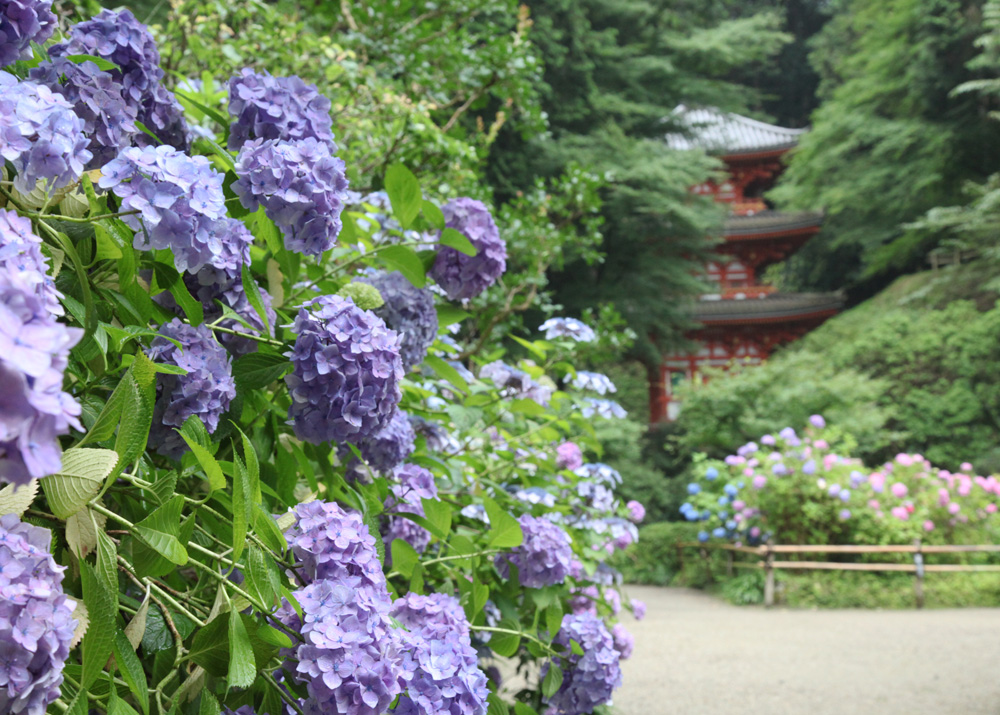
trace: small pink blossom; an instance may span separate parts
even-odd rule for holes
[[[761,475],[758,475],[753,478],[752,484],[753,488],[757,489],[761,489],[767,484],[767,480],[765,476]]]
[[[997,510],[997,505],[994,503],[988,503],[985,508],[987,513],[991,514],[996,512]]]
[[[953,515],[958,514],[961,508],[957,502],[953,502],[948,505],[948,509],[949,513]]]
[[[903,521],[907,521],[909,518],[909,511],[904,507],[902,506],[892,507],[890,514],[900,520]]]
[[[900,482],[897,482],[892,485],[891,490],[892,494],[897,498],[901,498],[907,495],[908,489],[906,485]]]
[[[973,465],[968,462],[964,462],[960,465],[960,469],[964,472],[971,472],[973,469]]]
[[[813,446],[817,449],[824,450],[829,448],[829,445],[826,440],[821,439],[814,441]]]
[[[934,522],[928,519],[923,522],[923,528],[926,532],[930,532],[934,530],[935,526]]]
[[[874,499],[870,499],[872,500],[869,500],[867,504],[868,504],[869,508],[876,509],[876,510],[880,508],[880,504],[878,500]]]
[[[943,506],[947,505],[950,501],[950,492],[945,488],[939,488],[939,505]]]
[[[754,471],[752,467],[748,467],[743,470],[743,475],[746,477],[751,477],[754,475]]]
[[[732,503],[733,510],[740,511],[744,509],[746,505],[744,501],[740,500],[737,500]]]
[[[909,466],[913,464],[913,458],[911,455],[904,453],[900,453],[895,456],[895,461],[902,466]]]

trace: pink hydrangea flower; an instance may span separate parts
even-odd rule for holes
[[[950,494],[947,488],[939,488],[939,505],[943,506],[947,505],[950,501]]]
[[[960,469],[964,472],[971,472],[973,469],[973,465],[968,462],[964,462],[960,465]]]
[[[891,486],[891,491],[894,496],[898,498],[902,498],[908,494],[908,489],[906,485],[900,482],[896,482]]]
[[[902,466],[909,466],[913,464],[913,458],[911,455],[904,453],[900,453],[895,456],[895,461]]]
[[[829,448],[829,443],[825,440],[820,439],[815,441],[812,445],[817,449],[825,450]]]
[[[762,489],[767,483],[767,479],[762,475],[758,475],[753,478],[752,484],[753,488],[758,489]]]
[[[897,506],[892,508],[890,513],[899,520],[903,521],[907,521],[909,518],[909,511],[905,507],[901,506]]]
[[[928,519],[923,522],[923,528],[926,532],[930,532],[935,529],[935,525],[933,521]]]
[[[996,512],[997,510],[997,505],[994,503],[988,503],[985,508],[987,512],[991,514]]]
[[[960,505],[956,502],[951,502],[948,506],[948,510],[950,514],[954,515],[958,513],[961,509]]]
[[[880,503],[879,501],[875,499],[871,499],[867,503],[869,507],[876,510],[880,508]]]

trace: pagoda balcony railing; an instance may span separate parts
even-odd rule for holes
[[[755,286],[729,287],[721,289],[717,292],[709,294],[702,294],[701,300],[736,300],[760,298],[777,292],[777,288],[773,286],[761,285]]]

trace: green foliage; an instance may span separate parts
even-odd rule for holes
[[[647,525],[640,529],[640,545],[632,545],[613,559],[612,564],[621,571],[626,583],[669,585],[682,568],[684,559],[690,557],[693,552],[689,551],[683,556],[677,549],[677,543],[695,541],[698,530],[697,525],[685,522],[660,522]]]

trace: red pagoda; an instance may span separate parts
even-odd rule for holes
[[[839,294],[781,293],[761,280],[765,268],[790,256],[821,228],[821,212],[781,212],[770,209],[762,195],[773,186],[783,168],[782,155],[795,146],[804,129],[791,129],[767,124],[749,118],[712,109],[689,109],[682,106],[675,111],[688,132],[666,136],[669,147],[680,150],[701,148],[721,158],[728,171],[728,179],[720,184],[709,182],[692,188],[695,193],[710,195],[731,208],[723,230],[724,241],[717,250],[718,257],[706,266],[708,278],[716,287],[713,293],[702,295],[694,307],[694,319],[701,325],[687,336],[698,346],[690,353],[669,355],[661,367],[659,378],[650,383],[650,413],[652,422],[673,421],[681,409],[674,390],[682,380],[696,379],[706,367],[725,368],[733,364],[760,364],[779,346],[799,338],[838,312],[843,302]]]

